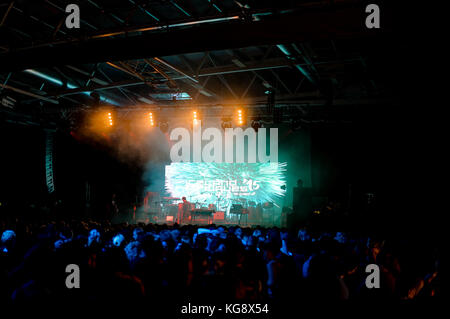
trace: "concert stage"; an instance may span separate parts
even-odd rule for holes
[[[216,210],[216,206],[213,203],[203,207],[200,203],[183,202],[179,197],[164,197],[160,198],[158,193],[152,193],[148,192],[144,200],[144,204],[132,220],[137,223],[151,223],[172,225],[176,223],[183,225],[205,225],[212,224],[221,225],[258,226],[271,226],[286,227],[286,218],[285,214],[276,214],[280,211],[271,203],[257,204],[253,201],[248,201],[242,198],[224,210]]]

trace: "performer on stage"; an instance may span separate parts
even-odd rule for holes
[[[119,209],[117,201],[117,197],[115,193],[113,193],[111,199],[111,200],[107,205],[107,214],[109,215],[106,217],[110,219],[117,218],[119,214]]]
[[[190,215],[191,207],[192,206],[190,202],[186,200],[186,197],[182,197],[182,200],[183,202],[179,204],[177,221],[180,225],[183,222],[187,220]]]

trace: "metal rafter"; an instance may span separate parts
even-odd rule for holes
[[[227,65],[223,66],[211,67],[201,69],[196,78],[229,74],[248,72],[264,70],[276,69],[281,68],[292,68],[293,66],[290,62],[283,58],[276,58],[274,59],[267,59],[264,61],[251,61],[246,62],[246,67],[242,68],[238,67],[234,64]],[[316,62],[315,65],[324,64],[351,63],[360,62],[360,58],[353,58],[339,61],[326,61]],[[187,77],[184,76],[179,76],[177,77],[173,76],[172,79],[177,80],[182,79]],[[264,81],[262,77],[258,75],[258,77]],[[299,64],[302,65],[307,65],[305,64]]]
[[[245,98],[246,97],[249,90],[253,84],[257,77],[257,76],[258,75],[254,74],[251,80],[241,96],[241,98]]]
[[[98,68],[98,64],[99,63],[95,64],[92,71],[89,76],[88,80],[86,81],[85,85],[87,88],[90,84],[95,75],[96,72]]]
[[[116,88],[130,101],[135,104],[136,104],[136,101],[133,99],[127,94],[125,89],[121,86],[117,86],[114,88]],[[101,74],[111,83],[112,83],[111,78],[109,78],[107,74],[99,67],[98,69]],[[146,84],[144,83],[143,83],[141,84]]]
[[[91,77],[91,81],[99,85],[104,87],[108,87],[111,83],[112,81],[111,80],[101,68],[99,66],[98,70],[109,82],[100,79],[96,77]],[[85,76],[90,77],[91,73],[70,65],[65,66],[72,70]],[[132,102],[134,103],[135,101],[129,97],[127,93],[128,91],[121,86],[116,88],[128,99]],[[144,84],[146,84],[143,82],[133,82],[133,85]],[[83,91],[85,91],[94,90],[91,88],[86,88],[88,89]],[[65,92],[67,93],[71,90],[67,90]],[[80,92],[76,92],[81,94],[82,90],[81,89]],[[64,96],[64,92],[60,92],[63,94]],[[138,95],[132,92],[130,92],[136,95]],[[98,87],[100,86],[95,86]]]
[[[55,27],[38,18],[33,15],[29,15],[27,14],[21,9],[13,5],[12,8],[13,9],[19,12],[24,15],[28,18],[38,23],[39,24],[41,24],[54,31],[58,28],[56,27]],[[64,35],[66,35],[68,34],[60,29],[58,31]],[[52,34],[53,36],[53,33]]]
[[[320,79],[320,75],[315,66],[312,59],[309,54],[307,48],[306,50],[306,46],[302,44],[296,45],[297,44],[292,44],[292,46],[297,53],[301,56],[308,66],[313,72],[316,79]]]
[[[198,80],[182,71],[169,63],[160,58],[156,57],[153,58],[153,59],[169,68],[170,68],[176,72],[182,75],[192,81],[196,83],[198,83]]]
[[[105,14],[114,22],[117,24],[117,23],[122,26],[127,24],[125,22],[125,21],[113,13],[109,12],[96,3],[92,0],[87,0],[87,2],[88,2],[99,10],[100,10],[100,13]]]
[[[201,94],[209,97],[220,98],[218,94],[206,88],[206,85],[209,80],[208,76],[206,81],[202,84],[200,82],[196,83],[192,83],[191,81],[184,81],[193,87],[197,90],[197,93],[195,99],[199,98],[198,97],[199,92]],[[187,60],[185,56],[184,55],[180,55],[180,59],[186,66],[190,71],[191,73],[195,73],[193,68]],[[204,63],[200,63],[201,66]],[[196,74],[197,76],[198,78],[198,74]]]
[[[155,20],[157,21],[155,22],[160,22],[160,20],[157,16],[152,13],[146,8],[145,8],[138,4],[133,0],[128,0],[130,3],[136,6],[143,12]]]
[[[227,81],[224,77],[223,75],[219,74],[217,75],[219,79],[227,88],[236,99],[239,98],[230,86]],[[212,58],[210,54],[208,54],[208,57],[214,67],[218,67],[217,66]]]
[[[134,70],[128,65],[124,62],[119,61],[120,66],[116,64],[111,62],[107,62],[108,65],[119,70],[135,77],[145,82],[147,82],[147,80],[142,75],[138,73]],[[150,84],[149,84],[150,86],[152,85]]]
[[[196,76],[198,76],[200,71],[202,68],[205,62],[208,60],[209,52],[205,52],[205,53],[202,59],[195,72]]]
[[[210,78],[208,75],[201,85],[204,89],[207,84]],[[197,100],[199,95],[200,93],[201,95],[201,91],[199,90],[198,90],[195,96],[194,100]],[[215,97],[218,97],[216,94]]]
[[[193,16],[186,10],[182,7],[174,0],[169,0],[169,2],[185,15],[188,17],[189,17]]]
[[[127,60],[143,58],[149,55],[149,51],[154,56],[162,56],[206,50],[217,50],[241,46],[245,39],[247,46],[292,42],[303,42],[306,38],[306,33],[296,31],[305,27],[312,31],[307,33],[308,39],[330,39],[330,30],[338,30],[333,36],[333,38],[378,35],[374,32],[369,34],[361,25],[360,19],[356,19],[353,15],[360,16],[359,8],[344,8],[331,13],[326,11],[288,14],[278,17],[250,23],[239,22],[233,23],[216,23],[195,28],[178,29],[166,34],[156,32],[106,40],[91,40],[88,35],[81,45],[76,45],[80,39],[70,40],[67,46],[46,47],[33,45],[33,49],[22,48],[19,54],[1,54],[0,67],[4,67],[8,70],[42,66],[50,64],[64,64],[64,60],[74,63],[85,63],[104,62],[113,56],[115,60]],[[110,37],[119,34],[125,34],[131,30],[138,32],[146,29],[122,27],[118,33],[114,32],[101,35]],[[201,23],[199,20],[190,22],[184,22],[184,26]],[[269,34],[261,32],[262,28],[270,30]],[[224,22],[224,17],[219,17],[219,21]],[[154,25],[149,28],[155,30]],[[325,26],[322,21],[327,21]],[[156,42],[159,46],[153,46]],[[164,28],[166,26],[155,26]],[[208,41],[203,40],[208,37]],[[66,43],[66,41],[56,43]]]
[[[6,85],[11,77],[12,76],[12,72],[9,72],[5,79],[3,83],[3,85]],[[3,92],[1,91],[5,88],[4,87],[0,87],[0,92]]]
[[[289,94],[292,94],[292,92],[288,86],[284,83],[276,72],[272,70],[269,71],[272,73],[272,74],[276,79],[284,88]]]
[[[11,85],[0,84],[0,88],[1,87],[5,89],[13,91],[20,94],[25,95],[38,99],[55,104],[59,104],[59,102],[57,100],[49,98],[36,94],[17,88],[10,86]]]
[[[166,73],[157,65],[153,62],[148,59],[144,59],[145,62],[153,68],[153,69],[167,80],[167,85],[171,88],[178,88],[178,86],[167,73]]]
[[[6,21],[7,18],[10,12],[14,5],[15,1],[12,1],[9,5],[0,23],[0,27],[3,26]]]
[[[302,85],[305,79],[305,77],[303,77],[299,82],[294,92],[294,94],[297,94],[300,89],[300,88]]]
[[[223,11],[216,2],[216,0],[207,0],[215,10],[219,12],[219,13],[223,13]]]
[[[250,70],[253,75],[253,77],[249,85],[245,91],[244,92],[243,97],[247,95],[248,91],[251,87],[256,79],[258,77],[261,81],[269,83],[269,82],[265,80],[265,78],[260,75],[260,74],[256,72],[258,70]],[[262,59],[260,60],[263,64],[264,62],[271,52],[273,48],[273,46],[269,46],[268,49],[264,53]],[[236,55],[238,56],[243,54],[236,50],[233,50],[228,53],[232,56]],[[247,56],[247,58],[252,62],[246,64],[247,66],[256,61],[252,58]]]

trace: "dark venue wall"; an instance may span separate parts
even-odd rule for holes
[[[45,186],[44,157],[44,133],[40,128],[36,127],[2,123],[0,126],[0,147],[1,151],[0,162],[0,177],[1,181],[0,186],[0,209],[13,209],[19,214],[27,214],[33,210],[33,206],[37,206],[41,204],[46,191]]]
[[[111,218],[111,202],[113,193],[117,196],[116,201],[121,210],[130,209],[130,204],[136,202],[136,196],[140,197],[142,167],[136,165],[131,161],[127,161],[117,157],[107,140],[104,142],[85,140],[72,131],[70,134],[64,133],[58,134],[55,144],[55,182],[56,196],[63,201],[64,212],[76,216],[82,216],[103,219]]]

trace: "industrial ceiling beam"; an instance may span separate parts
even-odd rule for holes
[[[4,89],[13,91],[20,94],[25,95],[38,99],[55,104],[59,104],[59,102],[57,100],[49,98],[36,94],[17,88],[8,85],[2,84],[0,84],[0,87],[4,88]]]
[[[234,98],[238,98],[237,94],[234,91],[229,84],[225,78],[222,74],[219,74],[217,75],[219,79],[226,88],[227,86],[227,88],[234,97]],[[209,53],[208,57],[211,62],[212,63],[215,68],[216,66],[216,64],[210,54]]]
[[[185,15],[188,17],[191,17],[191,14],[185,9],[179,5],[176,1],[172,0],[170,0],[170,3],[174,6]]]
[[[66,67],[72,70],[81,74],[89,77],[90,78],[91,78],[91,81],[101,85],[108,85],[109,83],[100,79],[96,77],[92,77],[92,79],[91,76],[92,73],[87,72],[76,67],[70,65],[66,65]]]
[[[109,83],[112,83],[111,79],[104,73],[100,67],[98,69],[99,71],[109,82],[103,80],[98,78],[99,77],[93,77],[92,76],[91,81],[100,85],[101,86],[107,86],[111,84]],[[89,77],[91,76],[91,73],[70,65],[66,65],[66,67],[76,72]],[[132,95],[136,95],[141,98],[143,98],[142,97],[132,92],[126,91],[128,90],[124,87],[121,86],[116,88],[128,99],[132,101],[127,93],[134,94]],[[145,82],[142,81],[135,82],[137,81],[135,81],[131,83],[138,85]]]
[[[155,22],[160,22],[160,20],[157,16],[150,12],[148,8],[145,8],[138,4],[133,0],[129,0],[130,3],[136,6],[143,12],[155,20],[157,21]]]
[[[170,68],[176,72],[182,75],[186,78],[187,78],[196,83],[198,83],[198,80],[197,80],[191,76],[186,74],[186,73],[182,71],[176,67],[172,65],[160,58],[156,57],[154,57],[154,61],[155,60],[160,63]]]
[[[93,85],[81,87],[79,88],[62,90],[54,92],[49,92],[50,96],[55,97],[61,97],[65,96],[78,94],[83,92],[92,91],[98,91],[128,87],[141,85],[145,85],[147,83],[143,81],[135,82],[137,81],[120,81],[122,82],[109,83],[111,84],[103,85]]]
[[[23,10],[13,5],[12,4],[12,9],[13,9],[20,13],[29,19],[41,25],[45,26],[50,29],[54,32],[57,28],[57,27],[51,25],[39,18],[33,15],[30,15],[28,14]],[[64,35],[66,35],[68,34],[60,29],[57,31]]]
[[[269,83],[266,79],[256,72],[259,70],[250,70],[253,75],[251,82],[244,92],[242,96],[246,96],[253,83],[256,79],[256,78],[260,79],[263,83]],[[242,62],[238,63],[235,62],[237,61],[233,61],[241,70],[249,67],[248,64],[252,65],[257,62],[251,57],[247,56],[247,59],[249,59],[244,66],[242,66],[238,65],[243,63]],[[264,53],[262,59],[259,60],[262,62],[264,62],[272,51],[273,47],[274,46],[269,46],[265,52]],[[235,51],[231,51],[231,55],[243,55],[237,50],[233,50]],[[273,73],[273,69],[269,69],[272,71]]]
[[[136,104],[136,100],[131,97],[130,96],[126,91],[127,90],[123,87],[117,87],[117,88],[123,96],[124,96],[131,102],[135,104]],[[109,76],[99,67],[98,69],[101,74],[110,82],[108,83],[113,83],[113,82]],[[128,92],[131,93],[134,95],[138,95],[133,92]]]
[[[284,82],[279,76],[276,72],[272,71],[274,70],[272,69],[270,70],[272,74],[275,78],[284,88],[289,94],[292,94],[292,91],[291,90]]]
[[[190,85],[195,88],[197,92],[194,99],[196,100],[198,97],[199,93],[205,96],[209,97],[220,98],[217,93],[214,92],[206,88],[206,85],[209,79],[209,77],[207,77],[205,81],[201,85],[200,81],[196,82],[190,81],[184,78],[184,82]],[[198,77],[198,73],[194,71],[194,70],[184,55],[180,55],[179,57],[181,61],[185,64],[188,69],[190,70],[191,74],[196,73]],[[201,66],[204,63],[200,63]],[[204,55],[207,56],[208,54]]]
[[[262,70],[268,70],[283,67],[290,67],[290,64],[284,59],[267,59],[269,60],[262,61],[246,62],[247,68],[243,69],[239,68],[235,65],[221,66],[214,68],[207,68],[200,70],[197,78],[206,77],[207,80],[210,76],[224,74],[228,74],[238,72],[248,72]],[[86,76],[97,85],[86,86],[81,88],[64,90],[51,94],[54,96],[62,96],[75,94],[87,91],[104,90],[118,88],[116,89],[123,90],[128,87],[143,85],[147,83],[139,79],[141,81],[124,81],[111,83],[92,76],[92,71],[91,73],[70,65],[65,66],[71,70]],[[187,76],[182,76],[172,77],[172,80],[187,80],[187,82],[205,96],[219,97],[216,93],[205,88],[206,82],[197,84],[188,79]],[[342,63],[342,61],[323,61],[318,64],[338,63]],[[358,62],[360,59],[351,59],[349,60],[342,60],[345,62]],[[168,79],[161,79],[160,83],[162,83]],[[295,94],[298,90],[298,87],[295,92]],[[300,82],[303,82],[303,78]]]
[[[206,76],[212,76],[222,74],[220,75],[228,74],[244,72],[248,72],[264,70],[280,68],[291,67],[290,62],[283,58],[277,58],[275,59],[269,59],[262,61],[249,61],[244,68],[239,67],[234,64],[229,65],[212,67],[206,68],[199,70],[198,75],[199,77]]]
[[[121,71],[128,74],[133,76],[139,79],[144,82],[147,82],[147,80],[140,74],[131,69],[130,67],[123,62],[119,62],[120,66],[116,64],[111,62],[107,62],[108,65]]]
[[[246,62],[246,67],[242,68],[238,67],[234,64],[222,66],[204,68],[198,71],[197,78],[228,74],[238,73],[243,72],[252,72],[256,71],[276,69],[281,68],[294,67],[290,62],[283,58],[277,58],[275,59],[268,59],[264,61],[250,61]],[[326,61],[316,62],[315,65],[326,64],[332,64],[353,63],[361,61],[358,57],[353,59],[347,59],[330,61]],[[177,77],[173,76],[171,79],[176,80],[187,78],[184,76],[179,76]],[[307,65],[305,64],[299,64],[302,65]]]
[[[6,21],[7,18],[10,12],[14,5],[15,1],[11,1],[5,13],[4,14],[2,19],[0,23],[0,27],[3,26]]]
[[[153,68],[153,69],[167,80],[167,85],[171,88],[175,88],[179,87],[177,85],[168,74],[163,71],[162,68],[161,68],[153,62],[148,59],[144,59],[145,62]]]
[[[91,5],[98,9],[101,14],[106,13],[106,14],[114,23],[118,23],[120,25],[125,25],[125,21],[114,14],[110,12],[109,12],[103,8],[95,2],[91,0],[87,0]]]
[[[121,38],[100,39],[81,42],[77,41],[60,45],[56,44],[52,47],[41,47],[24,50],[13,50],[0,54],[0,70],[17,70],[42,66],[54,66],[59,64],[78,63],[89,63],[138,59],[150,56],[164,56],[194,52],[199,52],[261,45],[300,42],[310,40],[363,37],[379,35],[389,30],[388,26],[381,29],[367,29],[361,21],[363,7],[354,7],[324,12],[324,11],[287,14],[278,17],[254,22],[234,21],[205,25],[198,25],[194,28],[172,30],[162,33],[149,33]]]

